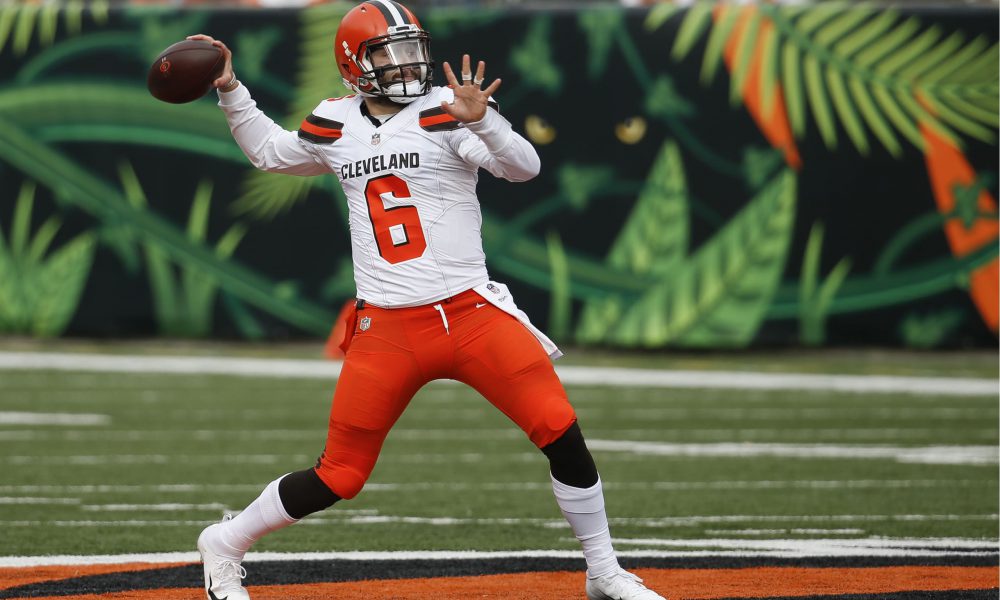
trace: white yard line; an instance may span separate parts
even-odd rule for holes
[[[865,534],[865,529],[855,528],[831,529],[812,529],[794,528],[792,529],[707,529],[703,532],[707,535],[730,536],[736,535],[743,536],[774,536],[790,534],[797,535],[847,535],[856,536]]]
[[[315,456],[302,454],[298,455],[265,454],[255,455],[176,455],[154,454],[119,454],[115,455],[79,455],[63,456],[41,455],[13,455],[0,458],[0,463],[14,465],[70,466],[79,467],[114,465],[143,465],[150,464],[157,465],[178,463],[189,464],[263,464],[267,465],[282,463],[311,463],[315,461]]]
[[[922,514],[900,514],[896,515],[714,515],[649,518],[636,517],[630,518],[612,518],[608,520],[613,524],[619,524],[652,527],[688,527],[697,525],[727,523],[858,523],[881,522],[944,522],[967,521],[984,521],[995,522],[998,518],[998,514],[967,514],[963,515],[947,514],[926,515]]]
[[[751,421],[772,421],[776,420],[801,422],[805,420],[826,420],[831,419],[851,421],[872,422],[878,420],[898,421],[903,420],[978,420],[997,416],[997,410],[984,408],[918,407],[887,407],[869,406],[849,413],[842,407],[820,408],[781,408],[759,407],[717,408],[706,407],[688,408],[654,407],[638,409],[621,409],[608,405],[600,408],[588,408],[576,409],[579,415],[594,419],[611,414],[618,418],[646,422],[659,422],[695,418],[744,422]],[[481,413],[477,413],[476,417],[481,417]]]
[[[612,525],[625,525],[656,528],[673,527],[688,527],[707,524],[732,523],[856,523],[879,522],[922,522],[997,521],[997,515],[943,515],[703,515],[672,517],[621,517],[608,519]],[[415,524],[435,526],[522,526],[543,527],[549,529],[568,529],[568,523],[563,519],[509,517],[478,518],[458,517],[425,517],[394,515],[331,513],[331,516],[314,516],[301,521],[300,526]],[[97,520],[0,520],[0,527],[90,527],[113,528],[163,527],[184,527],[205,526],[206,520],[180,519],[132,519],[124,520],[107,519]]]
[[[904,447],[877,445],[753,443],[677,443],[590,439],[587,444],[591,451],[615,453],[624,458],[649,456],[695,458],[707,457],[744,459],[762,457],[813,459],[890,460],[906,464],[962,465],[997,465],[1000,461],[997,446],[947,446],[943,445]],[[316,457],[303,454],[249,454],[227,455],[185,454],[107,454],[58,456],[46,455],[13,455],[0,457],[0,464],[24,466],[63,466],[92,467],[108,465],[223,464],[272,464],[312,462]],[[513,453],[409,453],[394,457],[393,462],[409,464],[436,464],[510,462],[530,463],[544,460],[541,454],[533,452]]]
[[[812,551],[821,548],[828,552],[834,549],[856,550],[865,549],[873,550],[884,549],[926,549],[933,548],[976,551],[974,550],[1000,551],[1000,542],[993,540],[958,538],[895,538],[871,537],[847,539],[836,538],[820,539],[775,539],[771,540],[725,539],[716,538],[699,540],[640,538],[614,538],[615,544],[683,548],[713,548],[726,549]]]
[[[865,428],[861,429],[841,428],[727,428],[707,429],[685,428],[607,429],[590,425],[586,429],[587,436],[598,438],[618,437],[636,440],[649,439],[672,439],[698,441],[755,441],[798,441],[819,442],[906,440],[916,438],[933,438],[941,434],[940,429],[922,427],[908,428]],[[51,441],[90,443],[94,441],[121,443],[156,441],[212,441],[218,439],[219,430],[137,430],[19,429],[0,431],[0,442]],[[399,427],[392,431],[389,438],[392,442],[427,441],[441,441],[521,440],[525,434],[516,428],[463,430],[425,429]],[[226,431],[227,439],[238,441],[298,441],[326,434],[324,430],[276,429],[272,430]],[[962,438],[967,441],[990,441],[996,438],[996,428],[962,428]]]
[[[754,373],[750,372],[665,370],[582,366],[557,366],[557,371],[565,384],[610,387],[623,387],[765,390],[811,390],[865,393],[891,393],[928,394],[950,396],[998,396],[1000,384],[996,379],[887,376],[873,375],[821,375],[786,373]],[[0,352],[0,370],[52,370],[98,372],[225,375],[251,377],[271,377],[333,380],[339,376],[342,363],[337,361],[209,357],[143,356],[30,352]]]
[[[995,465],[1000,463],[997,446],[941,446],[900,447],[875,445],[798,444],[737,443],[695,444],[589,439],[586,444],[593,451],[620,452],[642,455],[681,457],[723,457],[730,458],[779,457],[815,459],[888,459],[903,463],[951,465]]]
[[[133,504],[127,504],[118,503],[114,504],[88,504],[80,506],[80,510],[94,512],[135,512],[144,511],[167,512],[198,511],[224,511],[228,509],[226,505],[219,503],[205,503],[201,504],[181,503]]]
[[[73,413],[28,412],[18,411],[0,411],[0,425],[54,425],[77,426],[90,426],[107,425],[111,423],[111,416],[100,414]]]
[[[700,548],[719,546],[717,539],[681,541],[677,543],[692,550],[627,550],[616,552],[619,556],[629,558],[751,557],[800,558],[838,556],[927,557],[960,555],[965,556],[988,556],[997,553],[997,542],[971,539],[868,539],[857,540],[776,540],[772,547],[755,548],[762,540],[739,540],[746,543],[730,549],[705,550]],[[324,560],[387,561],[433,560],[439,561],[534,558],[581,559],[580,551],[531,550],[525,551],[406,551],[384,552],[316,552],[300,553],[250,552],[246,557],[246,564],[264,561],[320,561]],[[53,556],[22,556],[0,557],[0,567],[26,567],[116,564],[180,564],[197,562],[199,558],[195,551],[166,553],[82,556],[73,555]]]
[[[988,480],[948,479],[931,480],[748,480],[623,482],[603,482],[603,488],[610,490],[647,491],[762,491],[796,489],[848,490],[863,489],[903,489],[996,487],[996,482]],[[236,493],[261,491],[264,483],[233,484],[229,483],[179,483],[171,484],[125,485],[120,484],[58,485],[0,485],[0,494],[113,494],[150,493],[199,494],[208,491],[221,490]],[[365,485],[364,492],[470,491],[515,492],[535,491],[551,493],[551,483],[546,481],[522,482],[497,482],[467,483],[441,481],[437,482],[384,483],[370,482]]]
[[[53,497],[0,497],[0,505],[77,505],[81,503],[81,500],[77,498]]]

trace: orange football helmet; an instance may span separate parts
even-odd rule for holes
[[[429,35],[421,27],[416,17],[410,10],[394,0],[367,0],[349,11],[342,19],[336,37],[334,50],[337,64],[345,84],[363,96],[387,98],[400,103],[409,103],[431,90],[434,64],[429,53]]]

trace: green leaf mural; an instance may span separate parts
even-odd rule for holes
[[[154,243],[143,243],[149,281],[153,292],[154,308],[161,334],[172,336],[203,337],[211,334],[215,301],[219,289],[218,282],[203,270],[190,263],[180,265],[180,277],[175,274],[174,267],[167,254]],[[202,244],[206,241],[208,218],[211,203],[212,183],[202,180],[196,190],[190,211],[187,230],[188,237],[193,243]],[[122,163],[119,168],[120,176],[127,200],[138,210],[147,209],[147,199],[138,178],[130,164]],[[248,229],[242,224],[237,223],[228,228],[215,246],[216,255],[221,259],[229,259]],[[247,321],[253,318],[244,311],[237,314],[241,320]],[[234,297],[232,302],[239,303]]]
[[[801,281],[800,306],[800,338],[803,344],[816,346],[825,342],[825,321],[833,298],[849,273],[851,266],[851,260],[845,258],[840,260],[823,283],[819,284],[820,259],[824,233],[823,225],[818,223],[812,228],[806,247]]]
[[[717,346],[743,347],[751,341],[766,313],[783,273],[794,222],[796,191],[794,172],[785,170],[767,186],[721,230],[689,259],[672,269],[638,299],[619,298],[617,308],[621,316],[606,325],[602,341],[616,345],[654,347],[672,345],[688,347]],[[606,311],[603,318],[612,318],[611,311]]]
[[[688,247],[688,197],[682,161],[676,144],[668,141],[662,147],[643,189],[624,226],[611,248],[606,261],[609,267],[639,277],[663,278],[669,275],[686,255]],[[625,296],[614,295],[586,303],[582,310],[576,335],[578,340],[586,342],[603,341],[622,315]]]
[[[5,240],[0,227],[0,333],[18,333],[44,337],[57,336],[63,332],[76,309],[92,266],[96,244],[94,236],[86,233],[79,235],[54,251],[47,251],[61,224],[52,216],[37,231],[32,239],[30,231],[35,185],[28,184],[23,186],[17,200],[10,231],[9,241]]]
[[[924,314],[910,313],[900,324],[900,334],[908,348],[929,349],[939,346],[955,329],[964,319],[963,313],[956,309],[950,308]]]
[[[662,147],[637,201],[609,253],[607,260],[612,267],[638,275],[661,276],[669,273],[686,254],[688,246],[688,201],[686,181],[679,149],[675,143],[668,141]]]
[[[799,140],[806,134],[806,114],[811,114],[825,145],[832,150],[838,146],[838,125],[843,128],[852,145],[863,155],[869,154],[872,135],[894,156],[901,156],[900,136],[922,150],[925,143],[918,129],[922,123],[949,140],[957,141],[961,134],[991,144],[996,143],[998,120],[998,46],[979,37],[969,40],[958,31],[946,36],[939,26],[923,28],[916,17],[904,17],[894,11],[864,5],[830,2],[805,11],[803,7],[776,5],[720,5],[714,23],[709,16],[709,3],[697,3],[685,13],[673,50],[674,59],[682,60],[691,52],[698,37],[710,31],[702,66],[703,82],[711,82],[722,60],[724,47],[736,44],[738,61],[732,72],[732,98],[737,101],[749,74],[749,62],[763,30],[768,31],[760,77],[780,83],[793,132]],[[759,87],[768,95],[773,87],[765,84]]]
[[[61,15],[67,32],[73,35],[80,33],[83,27],[82,22],[83,13],[88,14],[95,22],[102,23],[107,20],[108,4],[105,0],[96,0],[86,3],[81,0],[69,0],[63,7],[58,3],[35,4],[27,3],[6,3],[0,6],[0,53],[9,45],[17,56],[24,56],[33,40],[37,40],[41,46],[50,46],[55,41]]]
[[[222,289],[305,330],[325,334],[335,318],[329,311],[302,298],[296,293],[281,295],[288,288],[270,281],[253,271],[233,261],[224,260],[201,244],[195,244],[174,226],[151,212],[137,210],[113,187],[79,167],[64,155],[43,144],[9,121],[0,117],[0,159],[29,175],[46,181],[59,197],[81,208],[106,223],[127,225],[146,242],[155,245],[177,262],[198,268],[210,274]]]
[[[144,63],[148,65],[165,49],[169,46],[183,40],[189,35],[197,33],[207,33],[206,28],[210,13],[203,11],[180,11],[172,10],[168,7],[135,7],[129,11],[129,17],[137,23],[141,34],[136,40],[139,44]]]
[[[615,7],[582,11],[578,18],[579,26],[587,37],[588,41],[589,54],[587,60],[587,74],[593,80],[603,73],[606,69],[616,30],[621,26],[623,15],[621,11]]]
[[[519,72],[524,87],[528,89],[540,90],[550,96],[557,94],[562,87],[563,81],[562,70],[553,62],[551,46],[551,32],[552,24],[550,15],[540,15],[531,21],[524,39],[513,45],[510,54],[510,65]]]

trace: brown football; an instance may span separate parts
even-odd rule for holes
[[[165,102],[178,104],[194,101],[204,96],[212,87],[212,82],[220,76],[225,64],[223,53],[219,48],[206,41],[198,40],[184,40],[171,45],[160,54],[150,67],[147,78],[147,86],[153,97]]]

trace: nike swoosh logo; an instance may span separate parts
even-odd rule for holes
[[[477,303],[476,306],[477,309],[482,307],[487,305],[484,302],[483,304]]]
[[[208,595],[211,600],[227,600],[228,596],[221,598],[217,597],[211,589],[212,585],[212,579],[210,574],[209,578]]]

